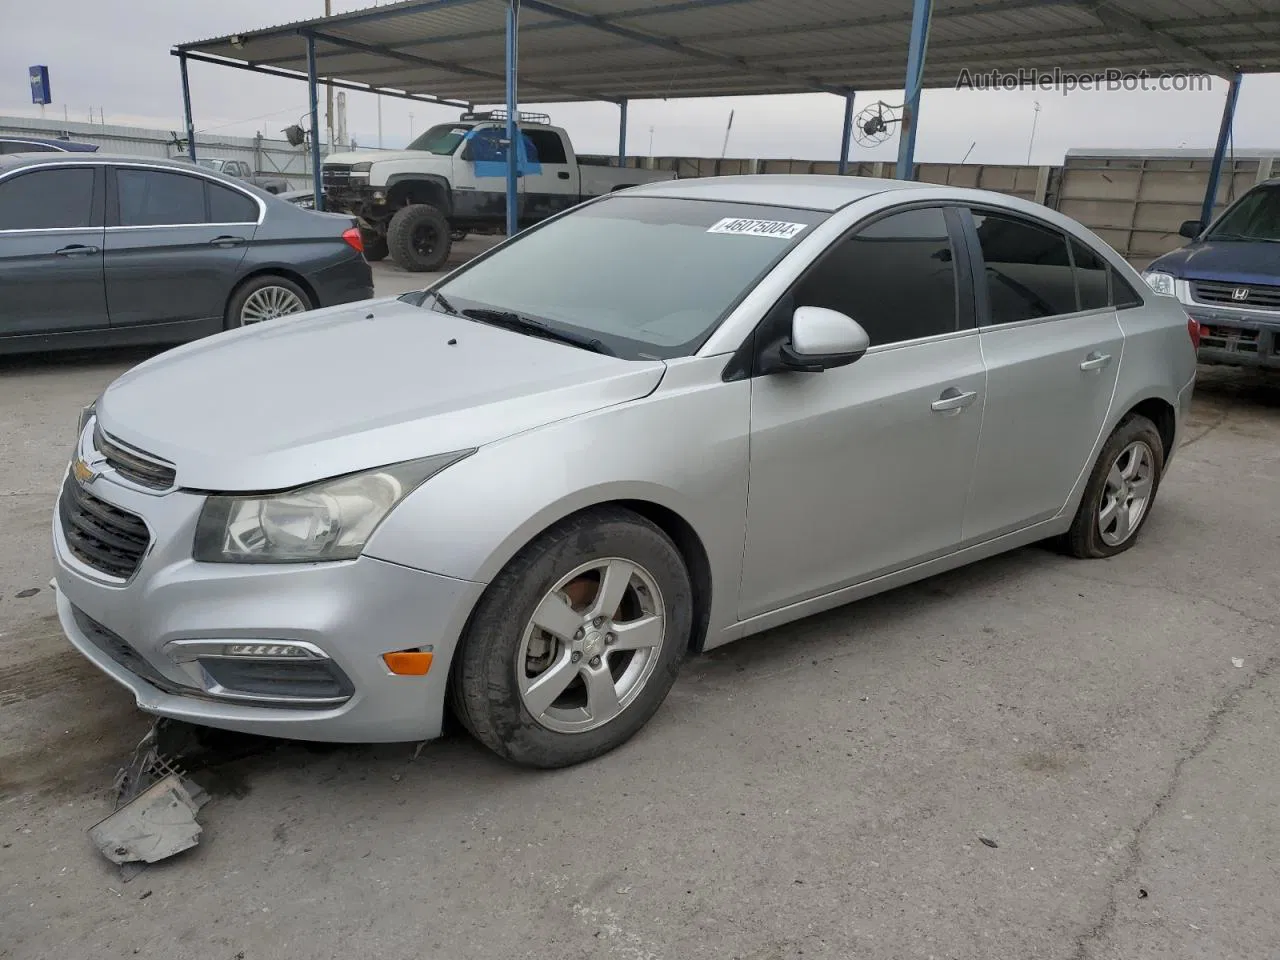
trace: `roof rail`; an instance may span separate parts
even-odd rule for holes
[[[508,118],[508,112],[504,109],[495,109],[495,110],[476,112],[462,112],[460,119],[464,121],[501,121],[505,122]],[[517,112],[517,118],[520,123],[551,125],[551,117],[547,114],[537,113]]]

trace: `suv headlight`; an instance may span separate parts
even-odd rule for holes
[[[205,502],[195,532],[194,559],[203,562],[244,563],[277,563],[349,560],[359,556],[368,540],[393,507],[428,478],[475,451],[467,450],[396,464],[328,480],[293,490],[254,496],[211,495]]]
[[[1175,277],[1170,274],[1158,271],[1143,272],[1143,278],[1155,293],[1172,297],[1176,296],[1175,289]]]

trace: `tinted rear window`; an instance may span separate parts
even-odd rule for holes
[[[204,182],[203,178],[149,169],[129,169],[119,168],[117,174],[120,224],[126,226],[171,225],[199,224],[205,222]]]
[[[258,204],[243,193],[217,183],[209,182],[207,186],[209,197],[210,214],[209,221],[213,223],[251,223],[257,221],[259,212]]]

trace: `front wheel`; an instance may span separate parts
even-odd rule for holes
[[[1104,445],[1087,484],[1078,510],[1065,540],[1067,551],[1080,558],[1102,558],[1112,556],[1131,548],[1148,517],[1157,492],[1164,465],[1163,443],[1158,429],[1148,418],[1135,414],[1123,421],[1115,430]]]
[[[446,265],[451,248],[451,230],[445,215],[436,207],[426,204],[411,204],[397,211],[388,224],[387,241],[390,256],[400,267],[412,272],[431,272],[440,270]]]
[[[460,721],[478,740],[501,756],[527,767],[554,768],[580,763],[606,753],[630,739],[660,707],[674,681],[688,645],[692,622],[692,591],[688,572],[677,548],[661,530],[632,511],[612,508],[586,511],[559,524],[522,550],[494,580],[477,607],[455,658],[451,695]]]

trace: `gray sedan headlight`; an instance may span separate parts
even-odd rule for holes
[[[357,558],[377,527],[400,501],[431,476],[474,452],[469,450],[400,463],[321,482],[294,490],[254,496],[209,496],[197,524],[193,557],[200,562],[246,563],[279,563],[347,560]]]

